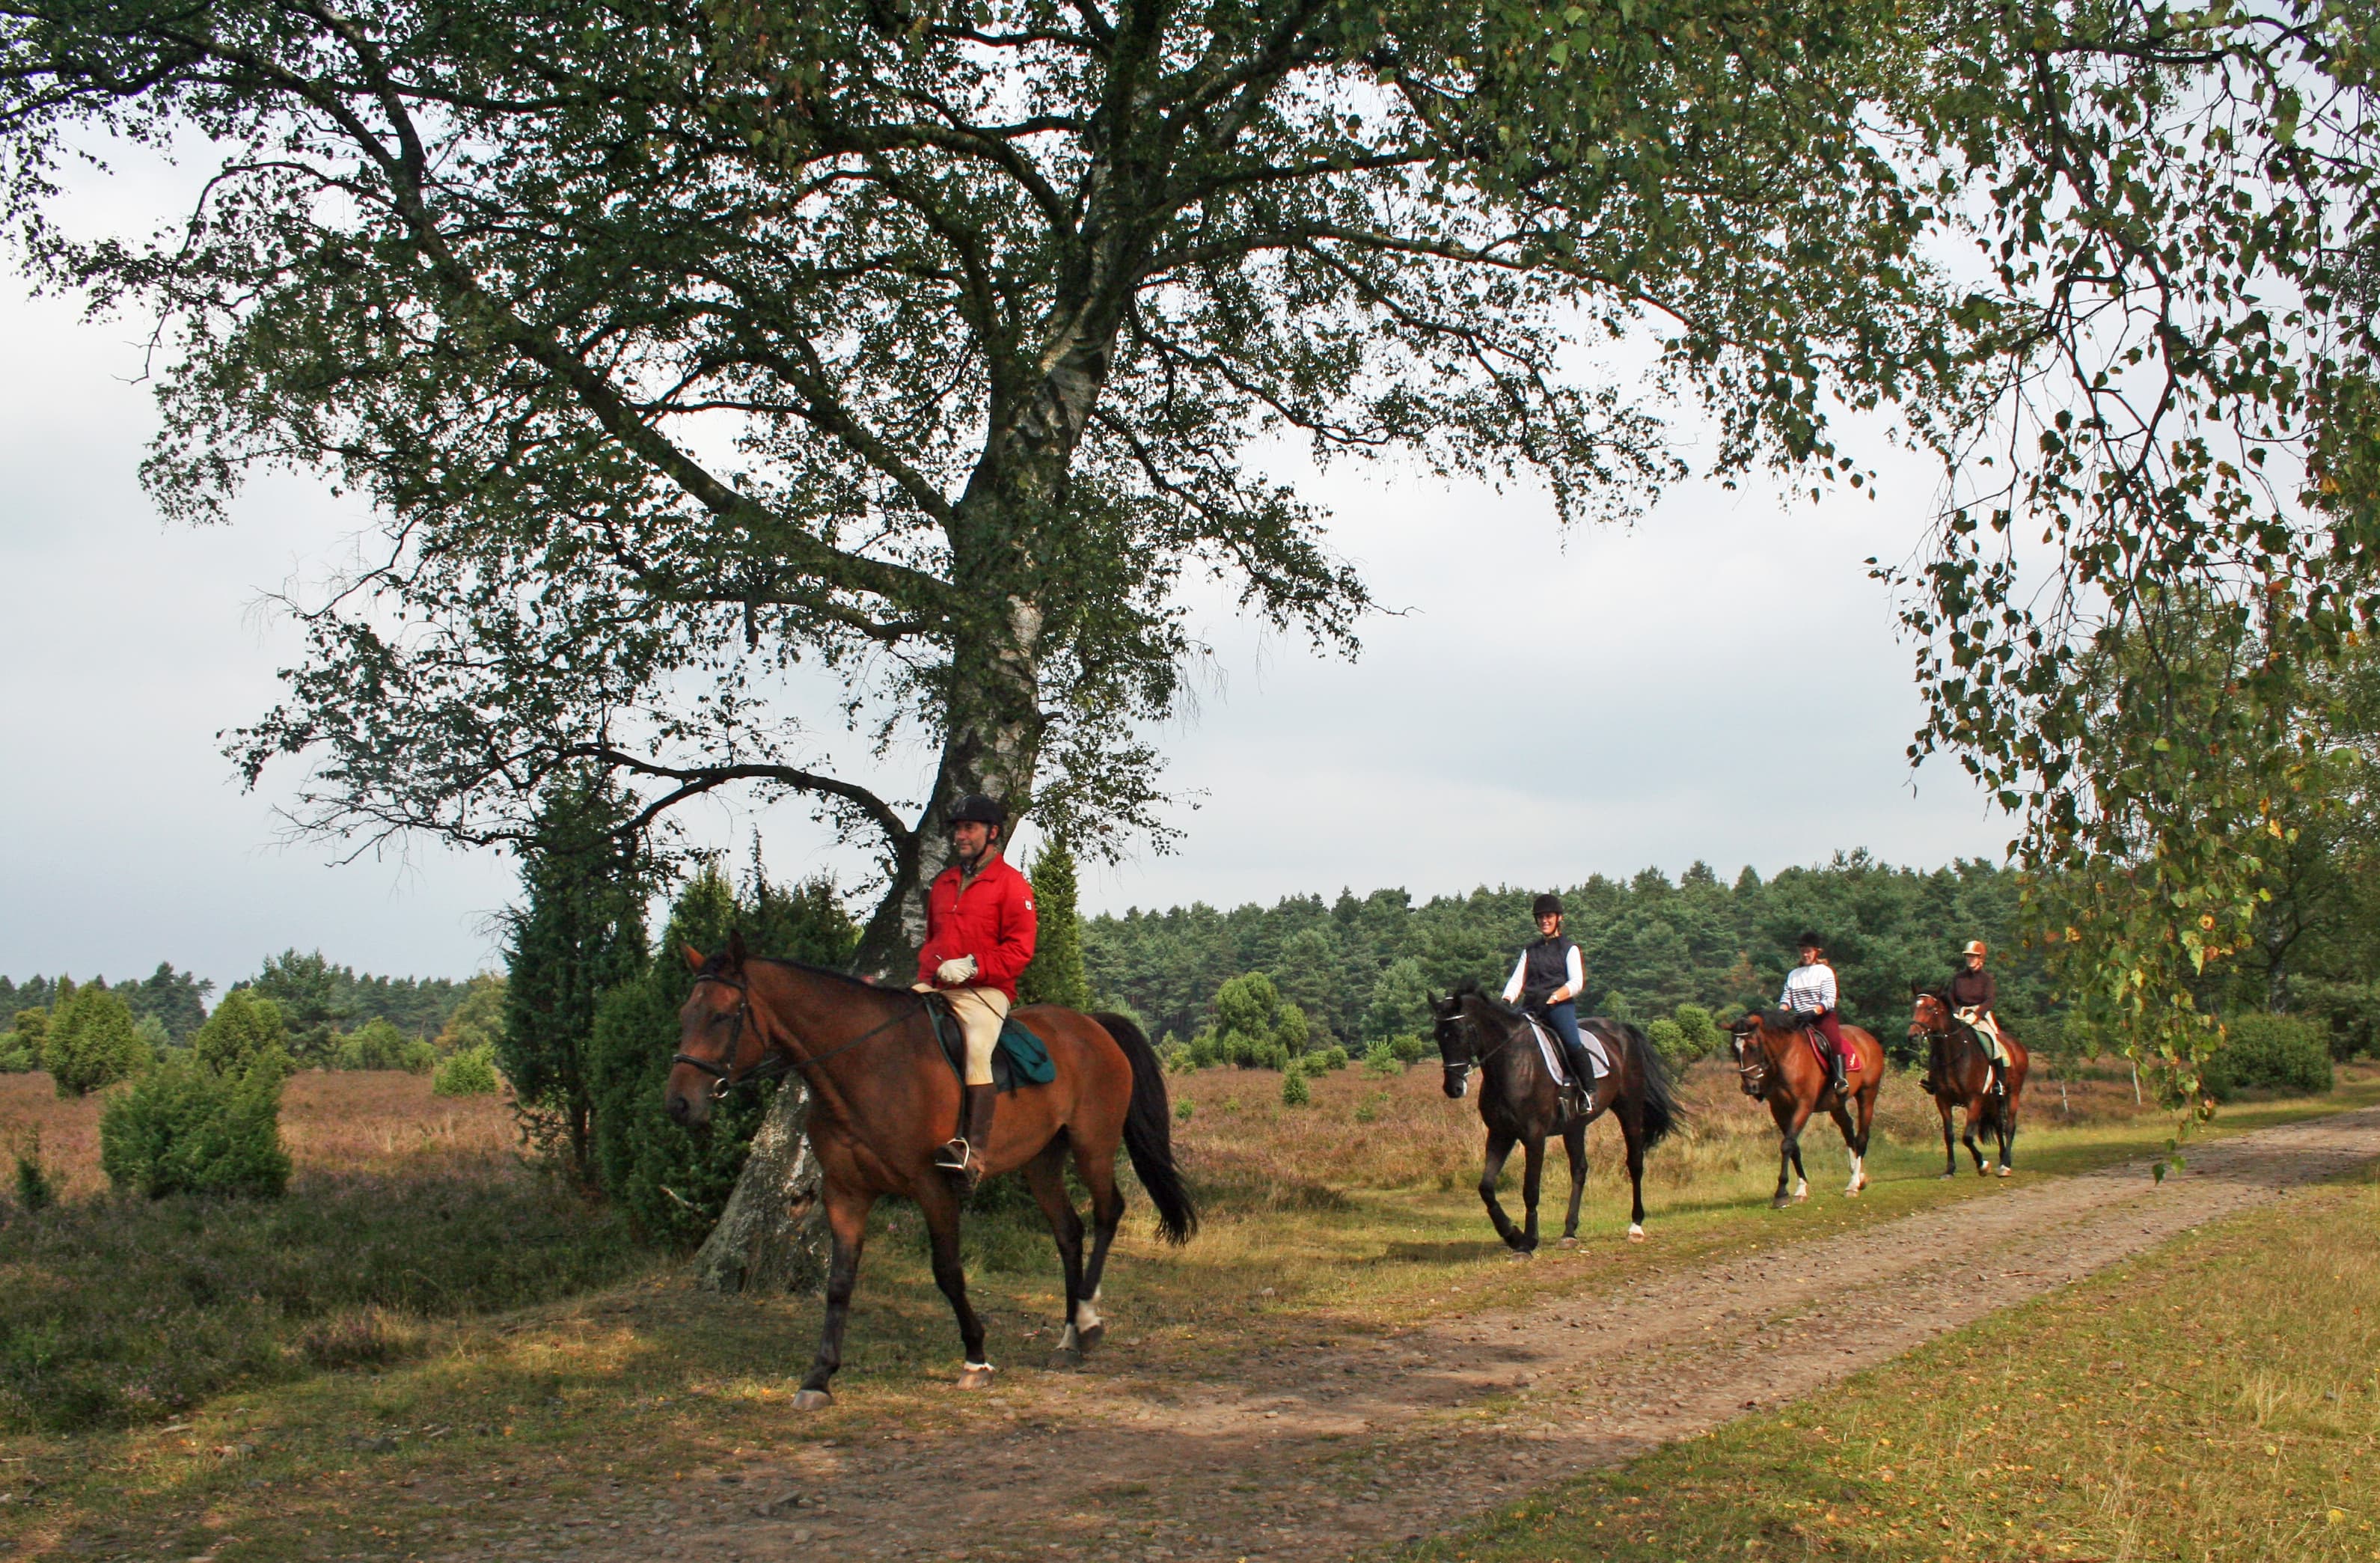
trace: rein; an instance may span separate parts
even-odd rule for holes
[[[725,1064],[680,1051],[674,1054],[673,1064],[686,1064],[715,1078],[714,1098],[723,1098],[729,1091],[783,1077],[796,1068],[806,1071],[866,1042],[899,1024],[916,1017],[925,1007],[930,995],[911,994],[912,1004],[852,1039],[808,1058],[797,1058],[788,1049],[777,1049],[740,1077],[735,1074],[732,1061],[739,1048],[749,1009],[749,992],[746,981],[717,973],[706,973],[696,977],[696,987],[706,981],[726,986],[739,994]]]

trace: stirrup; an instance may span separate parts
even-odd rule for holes
[[[953,1137],[943,1145],[935,1155],[932,1164],[939,1169],[963,1175],[969,1173],[976,1164],[972,1148],[965,1137]]]

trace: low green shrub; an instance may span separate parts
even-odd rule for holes
[[[500,1081],[494,1065],[492,1049],[484,1045],[462,1050],[438,1063],[432,1080],[433,1094],[443,1097],[464,1097],[493,1095],[500,1089]]]
[[[26,1036],[16,1030],[0,1033],[0,1073],[24,1073],[38,1071],[42,1066],[37,1037]]]
[[[409,1039],[393,1024],[384,1019],[376,1018],[357,1030],[339,1038],[332,1050],[332,1068],[343,1071],[395,1071],[403,1068]]]
[[[80,1097],[134,1075],[148,1065],[151,1051],[140,1038],[134,1017],[122,1000],[95,982],[77,989],[52,1014],[43,1045],[43,1061],[61,1097]]]
[[[1696,1056],[1682,1025],[1675,1020],[1664,1017],[1653,1020],[1645,1026],[1645,1034],[1654,1048],[1673,1070],[1682,1069]]]
[[[1390,1044],[1391,1052],[1401,1063],[1408,1064],[1418,1061],[1434,1049],[1431,1038],[1424,1035],[1408,1033],[1396,1036]]]
[[[200,1062],[219,1074],[242,1074],[268,1053],[287,1060],[289,1036],[278,1005],[249,988],[233,988],[224,998],[191,1038],[191,1048]]]
[[[218,1074],[195,1059],[176,1055],[160,1061],[128,1092],[110,1100],[100,1122],[101,1165],[115,1189],[158,1198],[176,1193],[277,1197],[285,1188],[292,1166],[279,1137],[280,1071],[268,1060],[237,1075]]]
[[[40,1131],[36,1127],[13,1151],[16,1200],[20,1208],[30,1213],[44,1210],[57,1203],[61,1181],[59,1174],[46,1164],[42,1157]]]
[[[432,1074],[443,1060],[436,1045],[425,1039],[417,1038],[407,1043],[398,1057],[397,1067],[408,1074],[419,1075]]]
[[[1366,1049],[1363,1060],[1364,1067],[1368,1073],[1382,1077],[1401,1074],[1404,1070],[1404,1063],[1390,1042],[1381,1041],[1374,1044]]]
[[[1344,1046],[1334,1044],[1318,1055],[1324,1068],[1333,1071],[1344,1069],[1350,1061],[1350,1054]]]
[[[2335,1076],[2326,1028],[2314,1021],[2296,1016],[2251,1013],[2236,1017],[2227,1024],[2225,1043],[2202,1070],[2202,1084],[2207,1094],[2221,1102],[2246,1089],[2269,1089],[2291,1094],[2324,1095],[2335,1087]]]
[[[1299,1060],[1292,1060],[1282,1074],[1281,1099],[1284,1106],[1302,1107],[1310,1103],[1310,1093],[1305,1072]]]

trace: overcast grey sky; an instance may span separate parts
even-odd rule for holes
[[[1500,882],[1547,884],[1706,860],[1729,876],[1747,862],[1765,873],[1860,845],[1905,863],[1999,854],[2010,829],[1949,765],[1930,764],[1913,787],[1901,755],[1918,711],[1888,600],[1861,562],[1906,553],[1932,503],[1932,477],[1916,464],[1886,467],[1882,497],[1791,503],[1770,486],[1683,485],[1638,527],[1561,534],[1542,502],[1389,471],[1334,473],[1310,483],[1340,514],[1333,539],[1400,616],[1375,619],[1353,664],[1249,632],[1219,592],[1193,599],[1218,660],[1196,712],[1163,734],[1183,806],[1179,848],[1086,877],[1092,910],[1402,885],[1419,896]],[[257,485],[227,528],[166,527],[141,493],[136,470],[153,424],[136,324],[82,324],[72,307],[0,285],[0,697],[8,739],[0,773],[0,974],[140,975],[163,958],[226,983],[290,945],[376,972],[462,975],[493,959],[488,919],[512,894],[512,868],[500,858],[419,846],[407,856],[337,863],[336,846],[280,844],[275,808],[294,773],[242,794],[214,736],[269,707],[298,640],[259,600],[340,557],[369,517],[301,480]],[[776,873],[853,868],[796,809],[759,820]],[[696,827],[722,843],[741,842],[756,821],[713,804]]]

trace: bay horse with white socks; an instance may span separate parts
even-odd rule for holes
[[[1478,1189],[1492,1222],[1516,1259],[1531,1258],[1538,1245],[1538,1212],[1546,1139],[1558,1133],[1565,1143],[1571,1172],[1571,1192],[1561,1244],[1574,1247],[1586,1175],[1585,1133],[1590,1122],[1609,1110],[1621,1128],[1633,1193],[1630,1241],[1644,1241],[1642,1182],[1645,1153],[1667,1136],[1682,1114],[1673,1098],[1664,1062],[1640,1028],[1597,1017],[1581,1020],[1582,1028],[1602,1041],[1614,1067],[1599,1078],[1595,1097],[1582,1113],[1572,1109],[1551,1074],[1527,1017],[1481,991],[1475,983],[1466,983],[1452,995],[1430,1000],[1443,1067],[1445,1095],[1458,1099],[1466,1094],[1473,1067],[1480,1070],[1479,1109],[1488,1133],[1485,1164]],[[1514,1145],[1524,1147],[1524,1226],[1515,1227],[1501,1206],[1495,1191]]]
[[[697,976],[681,1013],[681,1039],[664,1091],[670,1117],[689,1128],[707,1123],[712,1100],[773,1061],[801,1075],[811,1095],[807,1131],[823,1174],[823,1206],[833,1242],[824,1321],[816,1358],[793,1404],[801,1411],[829,1405],[870,1208],[888,1194],[915,1200],[930,1232],[933,1277],[954,1310],[965,1354],[959,1387],[976,1388],[990,1382],[982,1323],[968,1303],[959,1246],[960,1193],[951,1174],[933,1165],[960,1108],[960,1084],[926,1013],[927,997],[787,960],[748,956],[738,934],[720,954],[684,951]],[[1169,1105],[1160,1060],[1136,1025],[1123,1017],[1035,1004],[1013,1012],[1045,1045],[1056,1072],[1050,1084],[1016,1089],[998,1106],[984,1173],[1019,1169],[1049,1221],[1064,1267],[1066,1312],[1058,1361],[1077,1362],[1104,1334],[1096,1307],[1105,1259],[1125,1206],[1113,1165],[1121,1143],[1157,1210],[1160,1236],[1179,1245],[1194,1232],[1198,1217],[1172,1159]],[[1083,1254],[1084,1224],[1067,1191],[1062,1171],[1068,1156],[1091,1198],[1091,1252]]]
[[[1840,1029],[1850,1058],[1857,1060],[1847,1099],[1834,1091],[1828,1068],[1819,1059],[1804,1028],[1755,1010],[1729,1027],[1741,1084],[1745,1094],[1768,1104],[1781,1134],[1779,1180],[1771,1207],[1781,1208],[1807,1198],[1808,1183],[1802,1161],[1800,1137],[1813,1113],[1826,1109],[1840,1128],[1851,1157],[1851,1177],[1844,1192],[1854,1198],[1868,1183],[1864,1164],[1885,1059],[1881,1044],[1869,1031],[1844,1023]]]
[[[1964,1109],[1965,1121],[1961,1139],[1973,1158],[1978,1176],[1990,1173],[1990,1160],[1977,1144],[1978,1128],[1997,1135],[2000,1178],[2010,1176],[2019,1105],[2029,1069],[2029,1054],[2003,1024],[1998,1032],[2007,1054],[2005,1096],[1991,1090],[1991,1070],[1982,1041],[1971,1024],[1958,1018],[1942,992],[1916,990],[1908,1038],[1929,1043],[1928,1090],[1938,1105],[1946,1158],[1945,1179],[1957,1175],[1952,1121],[1954,1109]]]

